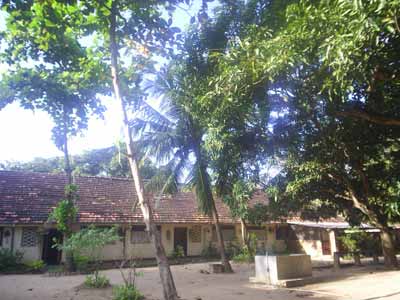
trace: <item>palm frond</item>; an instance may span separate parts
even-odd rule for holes
[[[160,172],[153,177],[146,185],[146,190],[153,192],[158,192],[159,195],[166,194],[173,194],[179,191],[179,179],[182,174],[187,160],[187,156],[183,156],[177,153],[174,158],[167,165],[160,169]]]
[[[142,148],[145,152],[147,157],[152,157],[156,160],[158,164],[164,164],[169,162],[172,158],[176,149],[176,137],[169,132],[160,132],[156,133],[152,132],[148,132],[140,139],[140,143]]]
[[[206,215],[211,215],[213,206],[214,205],[213,201],[214,201],[211,189],[210,181],[211,182],[210,178],[205,168],[197,161],[193,166],[191,174],[189,176],[188,185],[194,188],[199,209],[200,212]]]

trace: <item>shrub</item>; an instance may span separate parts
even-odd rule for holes
[[[246,262],[247,263],[252,262],[254,258],[254,255],[249,251],[247,246],[244,246],[241,252],[232,257],[232,260],[235,262],[242,263]]]
[[[93,276],[89,276],[86,278],[85,285],[93,287],[103,287],[102,283],[103,279],[107,280],[107,285],[109,284],[108,279],[99,275],[99,271],[101,262],[101,256],[103,248],[108,244],[118,240],[117,229],[114,227],[109,229],[97,228],[94,226],[89,226],[89,227],[71,235],[63,244],[58,244],[57,248],[72,253],[79,258],[80,256],[87,255],[90,260],[94,262],[94,267]]]
[[[86,276],[84,284],[86,287],[93,288],[104,288],[109,286],[110,284],[109,279],[105,276],[97,274],[98,275],[90,275]]]
[[[210,242],[208,246],[208,247],[203,249],[200,256],[208,258],[213,258],[218,256],[218,251]]]
[[[113,300],[139,300],[144,299],[144,296],[138,291],[134,285],[120,285],[113,288]]]
[[[182,246],[178,245],[178,247],[177,245],[171,255],[172,258],[180,258],[185,257],[185,255],[184,250]]]
[[[379,239],[375,238],[372,234],[359,230],[355,229],[354,231],[346,233],[338,239],[342,242],[346,254],[350,254],[359,253],[368,256],[379,253],[380,250]]]
[[[89,264],[90,258],[86,256],[77,254],[73,256],[74,262],[74,263],[78,271],[83,272],[88,272],[90,271]]]
[[[17,251],[13,252],[9,249],[4,249],[0,248],[0,271],[11,271],[19,268],[22,266],[21,261],[23,257],[23,252],[17,250]]]
[[[40,260],[36,260],[26,263],[26,267],[27,266],[29,270],[36,272],[38,272],[43,271],[46,265],[45,265],[44,261]]]
[[[241,252],[241,249],[239,245],[238,247],[236,240],[229,242],[227,246],[226,247],[226,256],[229,258],[227,259],[231,259],[235,256]]]

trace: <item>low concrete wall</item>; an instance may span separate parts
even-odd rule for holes
[[[255,258],[256,280],[260,282],[264,282],[275,285],[279,285],[282,280],[295,279],[308,277],[312,276],[312,270],[311,259],[309,255],[297,254],[288,255],[256,256]]]

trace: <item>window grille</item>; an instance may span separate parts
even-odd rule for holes
[[[21,247],[33,247],[37,245],[37,229],[35,228],[23,228],[22,231],[21,243]]]
[[[200,243],[201,241],[201,226],[195,225],[197,226],[193,226],[189,231],[189,234],[191,242],[196,243]]]

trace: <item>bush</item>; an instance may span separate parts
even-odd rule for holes
[[[237,255],[240,254],[242,249],[238,245],[236,241],[235,240],[230,242],[229,242],[227,246],[226,247],[226,256],[229,258],[227,259],[231,259]]]
[[[180,258],[185,257],[184,250],[182,246],[178,245],[174,250],[171,255],[172,258]]]
[[[375,238],[372,234],[359,230],[354,230],[354,231],[346,233],[338,239],[342,242],[344,248],[343,250],[348,254],[352,255],[355,253],[359,253],[366,256],[371,256],[379,253],[381,249],[380,250],[379,238]]]
[[[74,262],[75,265],[77,270],[80,272],[88,272],[90,271],[89,264],[90,258],[86,256],[77,254],[73,256]]]
[[[44,261],[40,260],[36,260],[26,263],[27,268],[31,271],[38,272],[39,272],[43,271],[46,265],[45,265]]]
[[[144,296],[138,291],[134,285],[118,285],[120,286],[116,286],[113,290],[113,300],[139,300],[144,299]]]
[[[232,257],[232,259],[234,262],[241,263],[249,263],[253,261],[254,259],[254,255],[252,255],[250,251],[249,252],[248,247],[245,246],[240,253],[239,253]]]
[[[93,288],[104,288],[110,286],[110,284],[109,279],[105,276],[97,274],[98,275],[90,275],[86,276],[84,284],[86,287]]]
[[[13,252],[9,249],[4,249],[0,248],[0,271],[13,271],[13,270],[21,268],[22,264],[21,263],[23,256],[23,252],[17,251]]]
[[[218,256],[218,251],[215,247],[214,248],[210,242],[208,246],[208,247],[203,249],[201,253],[201,256],[207,258],[214,258]]]

